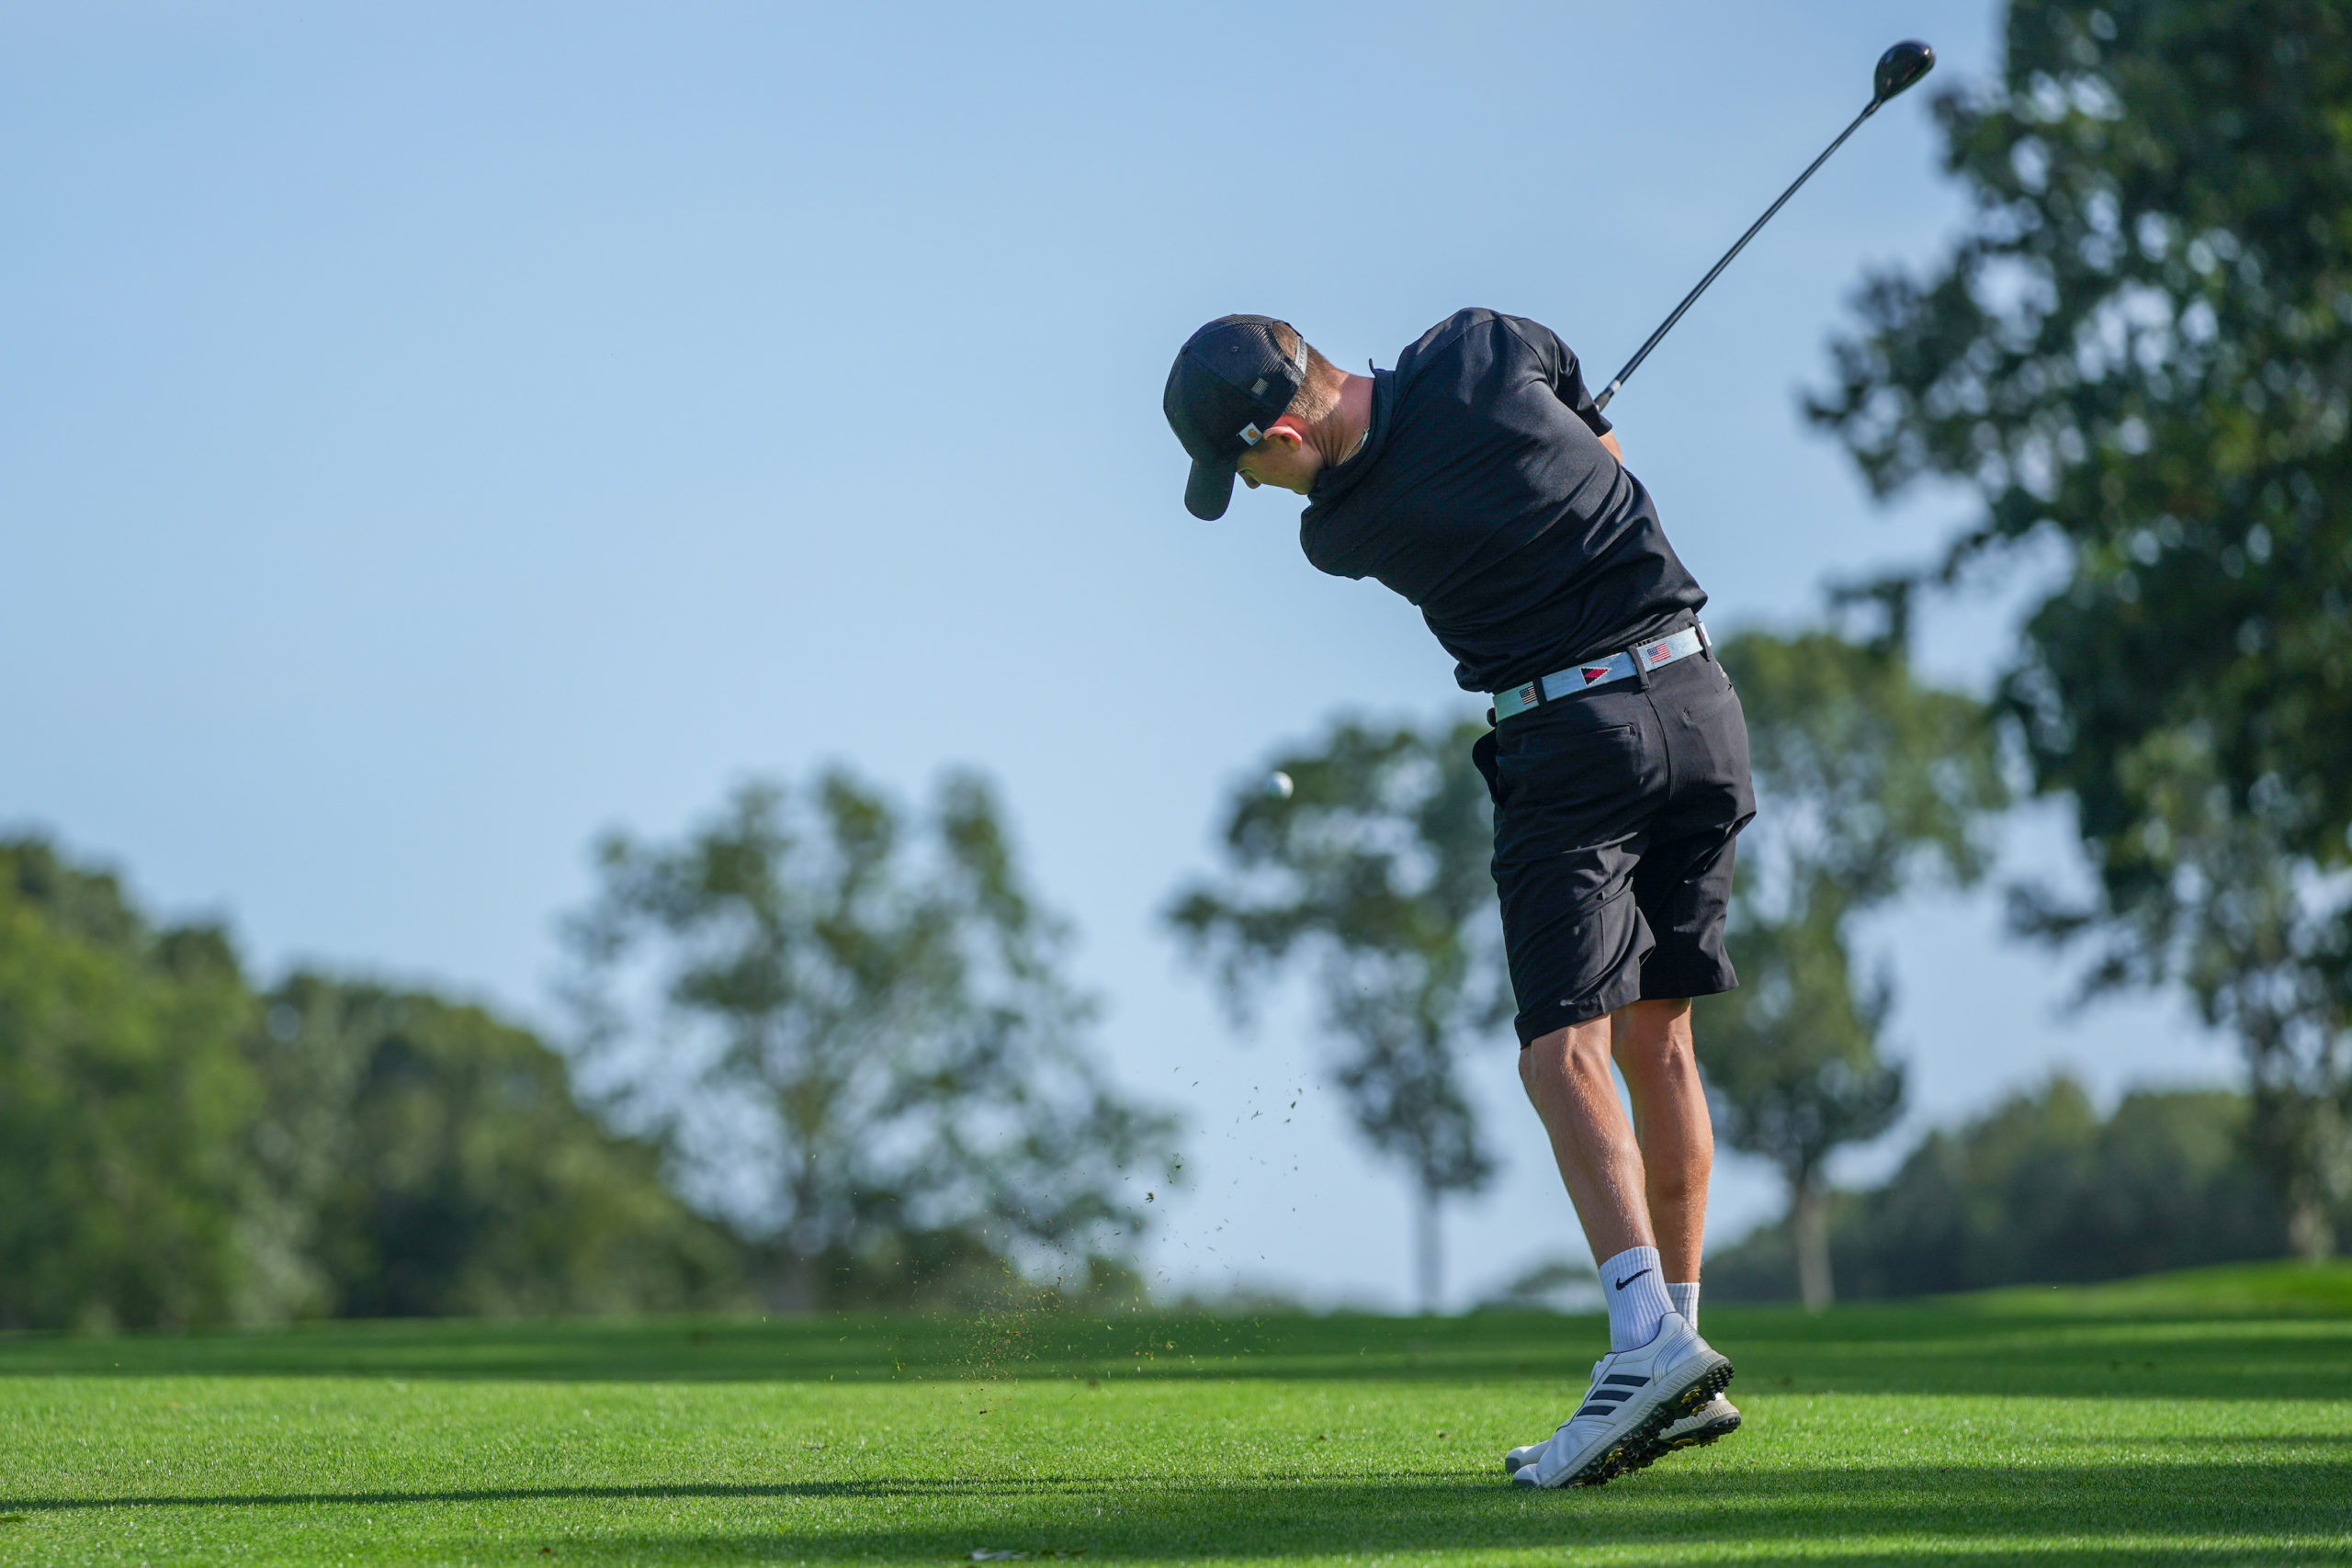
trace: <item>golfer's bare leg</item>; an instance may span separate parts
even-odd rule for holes
[[[1597,1260],[1609,1258],[1630,1247],[1656,1245],[1649,1215],[1644,1160],[1611,1075],[1612,1020],[1605,1017],[1542,1035],[1521,1050],[1520,1067],[1523,1086],[1548,1133],[1561,1175]]]
[[[1632,1100],[1634,1127],[1645,1175],[1646,1207],[1667,1280],[1698,1280],[1713,1149],[1712,1124],[1693,1049],[1690,1003],[1686,1000],[1643,1000],[1611,1014],[1613,1055]]]

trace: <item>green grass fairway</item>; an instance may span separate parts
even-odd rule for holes
[[[2093,1563],[2352,1562],[2352,1269],[2230,1269],[2097,1291],[2030,1291],[1824,1315],[1709,1305],[1704,1328],[1736,1362],[1745,1432],[1601,1489],[1525,1495],[1505,1485],[1500,1451],[1545,1433],[1567,1410],[1603,1337],[1598,1322],[1519,1315],[1457,1318],[820,1319],[551,1325],[367,1324],[266,1334],[88,1339],[0,1337],[0,1563],[949,1562],[988,1551],[1123,1562],[1594,1563],[1838,1561]]]

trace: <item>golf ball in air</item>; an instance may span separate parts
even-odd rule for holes
[[[1295,791],[1295,784],[1290,775],[1283,772],[1276,771],[1268,775],[1265,785],[1265,793],[1270,799],[1286,800],[1291,798]]]

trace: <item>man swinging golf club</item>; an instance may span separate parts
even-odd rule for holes
[[[1722,1395],[1733,1368],[1696,1334],[1699,1266],[1713,1137],[1691,1043],[1689,999],[1736,985],[1723,942],[1736,835],[1755,813],[1743,714],[1697,620],[1706,597],[1673,553],[1648,493],[1623,466],[1604,407],[1710,284],[1857,129],[1934,67],[1932,47],[1905,39],[1878,57],[1869,103],[1715,264],[1595,398],[1566,344],[1540,324],[1479,309],[1458,311],[1369,378],[1341,373],[1283,321],[1238,314],[1209,323],[1185,343],[1168,380],[1162,407],[1193,462],[1185,505],[1204,521],[1222,516],[1238,477],[1307,495],[1300,539],[1312,564],[1337,576],[1374,577],[1420,607],[1467,690],[1493,693],[1492,728],[1472,750],[1495,804],[1495,857],[1525,1088],[1548,1133],[1561,1174],[1600,1269],[1612,1338],[1584,1397],[1549,1439],[1506,1453],[1504,1470],[1524,1486],[1599,1484],[1676,1450],[1736,1430],[1740,1415]],[[1611,1059],[1625,1077],[1635,1111],[1630,1126],[1613,1091]]]
[[[1650,495],[1629,470],[1572,353],[1544,326],[1485,310],[1465,310],[1440,323],[1371,377],[1342,373],[1282,321],[1238,314],[1206,324],[1185,344],[1168,379],[1163,410],[1193,462],[1185,505],[1204,521],[1223,515],[1236,478],[1307,495],[1300,536],[1308,559],[1326,573],[1378,580],[1419,606],[1466,689],[1492,694],[1492,728],[1472,750],[1495,803],[1495,875],[1516,1003],[1521,1072],[1601,1273],[1611,1337],[1588,1390],[1549,1439],[1508,1453],[1504,1467],[1521,1486],[1599,1485],[1681,1446],[1717,1439],[1740,1423],[1723,1393],[1734,1369],[1696,1333],[1699,1263],[1713,1142],[1692,1045],[1689,1000],[1736,984],[1723,942],[1736,835],[1755,812],[1741,706],[1698,621],[1706,597],[1670,548]],[[1629,1125],[1611,1077],[1615,1061],[1634,1105]]]

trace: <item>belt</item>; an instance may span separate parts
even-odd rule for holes
[[[1662,640],[1637,646],[1544,676],[1507,692],[1493,694],[1493,712],[1497,722],[1567,695],[1634,677],[1639,671],[1657,669],[1701,652],[1711,646],[1702,626],[1692,626]]]

